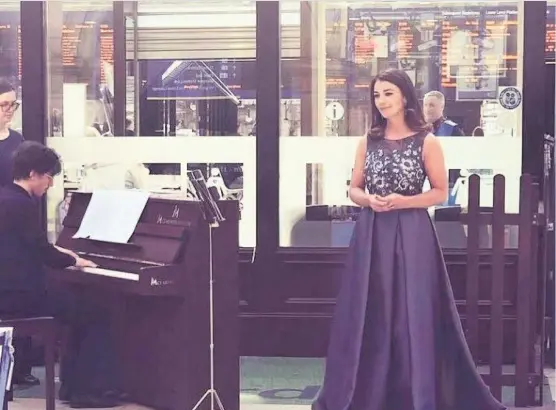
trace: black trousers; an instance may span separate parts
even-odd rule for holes
[[[57,290],[33,291],[0,292],[0,319],[46,316],[52,316],[69,329],[67,344],[62,352],[60,372],[60,377],[65,393],[71,396],[76,395],[97,394],[117,388],[117,369],[116,356],[110,327],[109,316],[102,306],[80,297],[79,293]],[[14,374],[30,374],[31,362],[31,341],[27,338],[17,338],[17,329],[14,329]]]

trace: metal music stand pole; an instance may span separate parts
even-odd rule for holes
[[[215,374],[214,365],[214,306],[213,251],[213,233],[214,229],[219,227],[221,222],[225,220],[206,185],[206,182],[200,171],[193,171],[188,173],[189,178],[203,207],[204,216],[209,226],[209,308],[210,330],[210,340],[209,344],[210,356],[210,387],[199,400],[192,410],[197,410],[208,396],[210,396],[211,402],[210,410],[215,410],[215,400],[220,410],[225,410],[221,400],[215,387],[215,383],[214,378]]]

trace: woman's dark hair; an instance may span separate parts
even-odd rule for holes
[[[6,80],[2,78],[0,78],[0,95],[6,93],[10,92],[15,91],[15,89],[13,85],[9,82]]]
[[[15,150],[13,158],[13,176],[14,180],[24,180],[28,179],[33,171],[41,175],[47,174],[53,176],[55,176],[61,173],[61,163],[60,158],[56,152],[49,148],[37,142],[31,141],[25,141]]]
[[[375,103],[374,92],[375,86],[378,81],[388,82],[395,85],[400,89],[402,96],[406,100],[405,111],[405,121],[409,128],[415,132],[431,131],[431,126],[425,122],[422,108],[418,100],[415,88],[408,75],[403,70],[395,69],[388,69],[378,74],[372,81],[370,86],[371,108],[371,129],[369,132],[369,136],[374,139],[380,139],[384,138],[387,121],[380,113]]]

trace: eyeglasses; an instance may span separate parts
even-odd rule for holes
[[[52,182],[54,181],[54,176],[50,175],[52,174],[46,173],[43,175],[46,176],[49,181]]]
[[[9,110],[15,111],[20,107],[20,103],[16,101],[13,101],[9,102],[4,102],[0,103],[0,109],[2,112],[6,112],[11,111]]]

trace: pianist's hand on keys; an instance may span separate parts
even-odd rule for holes
[[[75,266],[79,268],[84,268],[88,267],[92,268],[96,268],[98,265],[91,261],[83,258],[78,257],[76,260]]]

